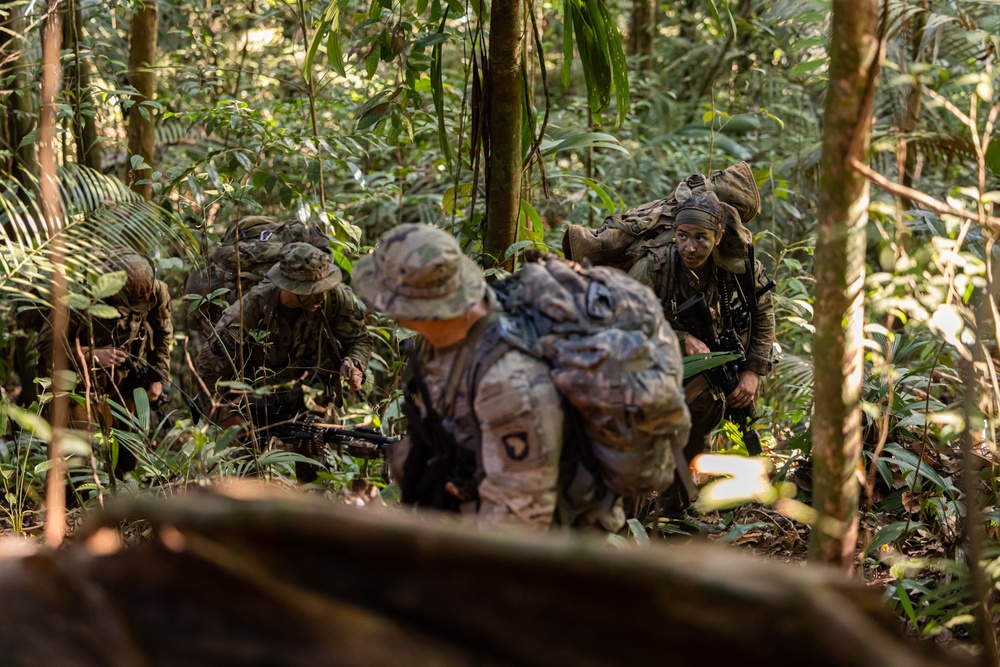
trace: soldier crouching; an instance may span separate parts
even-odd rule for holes
[[[256,428],[266,427],[307,412],[304,392],[314,390],[323,406],[331,408],[341,405],[341,377],[353,391],[360,391],[373,346],[361,313],[349,288],[340,284],[342,275],[328,254],[307,243],[296,242],[284,245],[279,260],[267,274],[267,278],[224,311],[211,337],[202,348],[197,367],[202,383],[213,395],[212,399],[200,394],[198,402],[202,412],[224,428],[251,420]],[[259,390],[267,388],[263,396],[249,400],[242,392],[231,392],[223,383],[239,380]],[[296,462],[296,476],[301,483],[311,482],[317,478],[316,466]],[[320,452],[302,452],[315,458],[320,457]]]

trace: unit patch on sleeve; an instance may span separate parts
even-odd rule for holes
[[[528,440],[528,436],[526,432],[516,432],[503,437],[502,440],[507,456],[512,460],[517,461],[522,461],[527,458],[529,451]]]

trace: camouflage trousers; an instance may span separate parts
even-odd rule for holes
[[[710,450],[712,432],[722,420],[725,412],[725,399],[710,384],[705,375],[698,375],[690,380],[685,386],[685,397],[691,416],[691,429],[687,444],[683,450],[687,465],[691,462],[694,457]]]

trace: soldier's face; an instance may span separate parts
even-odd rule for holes
[[[696,225],[680,225],[675,230],[675,238],[679,254],[685,268],[695,270],[704,266],[721,237],[718,232]]]
[[[317,310],[322,304],[325,296],[325,292],[309,295],[295,295],[299,307],[304,310],[312,312]]]

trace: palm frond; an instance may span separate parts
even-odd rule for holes
[[[797,403],[804,399],[811,399],[813,391],[814,379],[813,365],[812,360],[808,356],[786,353],[774,366],[774,371],[773,379],[769,381],[771,395],[779,404],[790,405]]]
[[[67,275],[73,276],[97,273],[111,255],[124,246],[149,255],[168,245],[193,255],[197,245],[193,236],[178,217],[160,206],[145,201],[116,178],[85,167],[70,166],[60,170],[58,190],[62,214],[57,233],[65,251]],[[0,227],[4,236],[0,240],[0,298],[39,303],[48,300],[53,236],[45,224],[37,194],[10,180],[0,179]]]

